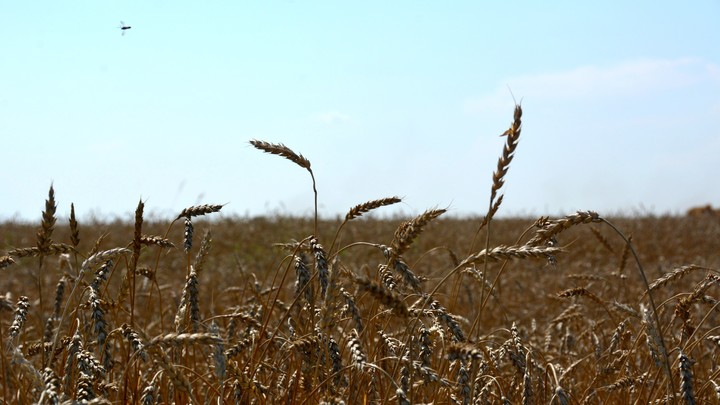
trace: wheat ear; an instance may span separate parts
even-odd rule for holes
[[[423,231],[425,226],[430,222],[446,212],[446,209],[432,209],[424,212],[420,215],[409,221],[403,222],[397,229],[391,244],[392,250],[391,255],[392,259],[396,259],[401,256],[411,245],[416,237],[418,237]]]
[[[70,236],[73,247],[77,248],[79,244],[80,240],[79,233],[79,226],[75,216],[75,212],[74,203],[71,203],[71,209],[69,221],[70,228],[71,232],[71,236]]]
[[[256,148],[267,153],[281,156],[293,162],[299,166],[306,169],[311,175],[314,197],[314,235],[318,235],[318,228],[317,230],[318,220],[317,195],[316,181],[312,170],[310,161],[300,154],[296,153],[282,143],[276,144],[253,139],[249,143]]]

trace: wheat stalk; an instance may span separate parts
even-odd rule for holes
[[[391,244],[391,257],[395,259],[399,257],[410,247],[413,242],[423,231],[426,225],[447,211],[444,209],[434,209],[426,211],[409,221],[403,222],[396,231]]]
[[[694,362],[690,359],[687,356],[681,349],[678,356],[681,381],[680,391],[683,399],[687,405],[694,405],[696,402],[693,390],[693,376],[691,367]]]
[[[197,216],[201,216],[212,213],[219,212],[225,205],[213,204],[203,204],[205,205],[200,205],[188,207],[182,210],[180,214],[176,218],[176,219],[196,217]]]
[[[71,232],[71,236],[70,236],[73,247],[77,248],[80,242],[79,231],[79,227],[78,223],[76,219],[74,203],[71,203],[71,210],[69,219],[69,223]]]
[[[349,221],[359,217],[366,213],[378,208],[398,203],[402,201],[399,197],[390,197],[370,201],[357,205],[351,208],[348,212],[345,217],[345,221]]]
[[[0,256],[0,269],[11,266],[11,265],[15,263],[15,261],[12,257],[8,256]]]
[[[489,250],[484,250],[469,256],[457,265],[456,268],[464,268],[473,264],[482,262],[486,259],[497,261],[501,260],[516,259],[527,259],[531,258],[536,259],[547,259],[556,255],[556,254],[564,251],[562,248],[554,247],[528,246],[530,245],[514,246],[507,246],[501,245]]]
[[[598,213],[591,211],[577,211],[576,213],[556,220],[551,220],[544,223],[541,228],[536,231],[535,234],[526,244],[530,246],[538,246],[550,241],[553,237],[575,225],[601,222],[602,220]]]
[[[296,153],[282,143],[276,144],[258,140],[251,140],[250,143],[254,147],[267,153],[281,156],[293,162],[299,166],[307,170],[311,176],[314,196],[314,229],[313,234],[317,236],[318,232],[317,226],[318,224],[318,215],[317,192],[316,184],[314,174],[312,170],[310,161],[300,154]]]
[[[699,270],[712,271],[709,268],[691,264],[692,265],[681,266],[667,273],[649,285],[649,292],[662,287],[670,283],[681,279],[690,273]]]
[[[41,252],[45,252],[52,243],[52,235],[56,221],[55,214],[57,206],[55,200],[54,187],[51,185],[49,190],[48,197],[45,201],[45,208],[42,213],[41,227],[37,233],[37,246]]]
[[[355,279],[355,283],[359,286],[361,290],[367,292],[374,298],[380,302],[385,306],[393,310],[396,315],[403,317],[407,317],[410,315],[406,304],[400,297],[382,286],[372,281],[359,277]]]
[[[142,235],[140,238],[140,243],[143,245],[154,245],[158,246],[162,248],[175,248],[175,246],[172,242],[165,238],[161,236],[147,235]]]

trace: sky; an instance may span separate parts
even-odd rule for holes
[[[59,217],[67,218],[72,202],[79,218],[132,219],[141,198],[148,217],[165,218],[196,204],[226,204],[222,216],[313,215],[313,197],[310,173],[283,158],[262,153],[247,143],[252,139],[281,143],[310,160],[317,183],[320,216],[343,216],[353,205],[395,195],[404,202],[378,210],[378,215],[416,215],[430,208],[447,208],[452,216],[483,216],[488,209],[492,175],[506,139],[498,136],[510,126],[515,101],[524,107],[522,134],[503,189],[504,201],[497,215],[514,216],[564,215],[579,210],[595,210],[602,214],[678,214],[695,205],[720,205],[720,1],[549,2],[397,1],[338,2],[334,1],[54,1],[0,2],[0,138],[2,145],[0,220],[39,221],[51,183],[55,190]],[[120,21],[133,28],[121,34]]]

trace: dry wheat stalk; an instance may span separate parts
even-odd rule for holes
[[[27,314],[29,306],[29,299],[25,296],[21,296],[18,300],[12,324],[9,329],[9,339],[11,342],[19,335],[20,331],[25,323],[27,319]]]
[[[302,292],[307,303],[313,305],[314,303],[314,291],[310,283],[311,275],[306,262],[305,255],[301,253],[295,257],[295,262],[294,266],[296,274],[295,291],[296,298]]]
[[[200,403],[195,398],[193,393],[192,386],[186,376],[177,369],[168,356],[160,347],[155,347],[150,352],[157,359],[157,364],[164,370],[176,390],[183,392],[188,396],[192,404]]]
[[[12,249],[7,252],[8,255],[18,257],[18,258],[27,257],[49,256],[56,255],[71,253],[75,252],[75,249],[71,246],[66,244],[60,243],[52,243],[46,247],[44,251],[37,247],[21,248]]]
[[[709,268],[695,265],[691,264],[691,265],[682,266],[674,269],[650,284],[650,291],[660,288],[666,285],[671,282],[677,281],[684,277],[688,274],[696,270],[700,270],[711,271]]]
[[[498,261],[500,260],[538,258],[542,258],[546,259],[563,251],[563,248],[525,245],[519,246],[507,246],[501,245],[487,251],[483,250],[468,257],[458,264],[457,268],[463,268],[476,263],[480,263],[487,259]]]
[[[410,286],[416,293],[421,293],[420,278],[413,273],[405,262],[402,257],[398,257],[394,262],[393,268],[399,273],[404,283]]]
[[[621,312],[632,317],[636,319],[641,319],[642,315],[636,310],[630,306],[626,304],[615,301],[614,300],[611,304],[612,306]]]
[[[577,274],[568,274],[566,277],[570,279],[578,280],[591,281],[598,281],[602,282],[606,281],[606,278],[602,276],[595,274],[583,273],[579,273]]]
[[[79,244],[80,240],[79,235],[79,226],[75,216],[75,212],[74,203],[71,203],[71,209],[69,221],[71,236],[70,235],[72,245],[76,248]]]
[[[474,345],[469,343],[461,343],[452,343],[447,349],[446,353],[447,359],[451,361],[456,360],[478,360],[483,359],[483,351],[478,348]]]
[[[583,296],[588,298],[600,305],[604,307],[604,301],[583,287],[577,287],[569,289],[557,293],[557,297],[566,298],[579,296]]]
[[[296,153],[282,143],[276,144],[258,140],[251,140],[250,143],[256,148],[268,153],[281,156],[295,163],[299,166],[310,171],[311,165],[310,161],[301,155]]]
[[[192,247],[193,239],[194,227],[192,221],[188,215],[184,220],[183,248],[185,253],[189,253]]]
[[[93,380],[92,375],[88,374],[81,370],[79,373],[79,376],[76,383],[75,392],[75,398],[82,403],[87,403],[97,398],[93,388]]]
[[[15,263],[15,260],[11,258],[13,257],[7,256],[0,256],[0,269],[7,267]]]
[[[52,342],[37,342],[28,345],[24,348],[26,357],[32,357],[37,355],[44,351],[47,356],[52,348]],[[56,348],[55,355],[59,355],[66,347]],[[66,344],[70,342],[70,337],[65,337],[60,340]]]
[[[213,319],[208,332],[216,338],[218,343],[215,344],[212,354],[212,357],[214,361],[214,371],[215,375],[218,379],[221,385],[225,378],[227,370],[227,358],[225,354],[224,346],[222,338],[220,336],[220,331],[219,327]]]
[[[146,346],[146,349],[156,346],[167,347],[182,347],[192,345],[216,345],[222,343],[222,339],[214,334],[210,333],[171,333],[157,336],[148,342]]]
[[[10,365],[16,369],[18,374],[26,376],[32,385],[32,389],[41,390],[44,385],[41,373],[35,368],[33,364],[24,357],[20,349],[16,347],[9,347],[12,353],[10,357]]]
[[[158,393],[158,389],[155,384],[154,380],[150,383],[142,390],[140,402],[143,405],[154,405],[159,402]]]
[[[308,171],[311,177],[314,196],[314,229],[313,234],[318,235],[318,196],[314,174],[312,170],[310,161],[301,155],[296,153],[286,146],[282,144],[275,144],[263,141],[255,140],[251,140],[250,142],[254,147],[267,153],[281,156],[295,163]]]
[[[218,212],[225,206],[218,204],[205,204],[203,205],[191,206],[184,209],[181,212],[176,218],[176,220],[184,217],[189,218],[197,216],[201,216],[212,213]]]
[[[715,394],[716,399],[719,400],[720,400],[720,384],[719,384],[713,380],[711,380]]]
[[[514,156],[515,150],[519,142],[519,138],[521,133],[522,119],[522,109],[520,105],[515,105],[513,122],[509,128],[501,135],[507,137],[503,152],[498,161],[496,170],[493,173],[493,183],[491,189],[491,206],[497,195],[498,190],[503,186],[505,177],[509,168],[509,166]]]
[[[75,360],[77,355],[83,348],[82,338],[79,332],[79,328],[77,328],[67,347],[67,356],[64,371],[63,384],[65,392],[69,391],[72,380],[73,374],[76,369],[76,364]],[[79,321],[75,323],[79,324]]]
[[[366,291],[374,298],[379,301],[385,306],[393,310],[394,313],[402,317],[407,317],[410,315],[406,304],[400,297],[389,290],[373,281],[358,277],[354,280],[361,290]]]
[[[402,201],[399,197],[390,197],[370,201],[357,205],[351,208],[346,215],[345,221],[349,221],[377,208],[390,205],[395,204]]]
[[[625,327],[627,326],[627,321],[622,321],[617,327],[613,333],[610,339],[610,345],[608,348],[608,352],[613,353],[618,347],[620,343],[620,338],[624,335],[625,331]]]
[[[185,285],[175,318],[176,333],[182,333],[187,327],[187,310],[190,309],[190,319],[192,332],[198,332],[200,325],[200,314],[198,298],[199,294],[198,287],[198,275],[193,267],[191,266],[190,274],[187,276]]]
[[[135,213],[135,217],[133,239],[132,246],[133,252],[131,260],[130,270],[133,271],[136,269],[142,245],[142,228],[143,222],[144,204],[142,200],[140,200],[136,209]]]
[[[483,272],[480,271],[473,267],[467,267],[462,270],[462,274],[468,274],[477,282],[487,291],[494,297],[497,298],[496,292],[493,288],[492,285],[488,279],[484,277]],[[454,266],[458,267],[459,263]]]
[[[446,212],[446,209],[432,209],[424,212],[410,221],[403,222],[396,231],[391,246],[391,257],[396,258],[402,256],[404,252],[408,249],[413,242],[415,238],[419,236],[423,231],[425,226],[430,222]]]
[[[145,266],[140,266],[142,267],[138,267],[135,271],[135,274],[138,275],[142,276],[148,279],[149,280],[155,280],[155,272],[154,270],[150,268]]]
[[[125,271],[120,290],[118,294],[117,302],[123,303],[130,294],[131,308],[131,324],[134,324],[135,302],[135,277],[142,246],[142,229],[143,221],[144,203],[140,200],[135,212],[135,217],[133,239],[131,244],[132,250],[132,254],[129,266]]]
[[[623,250],[621,254],[620,261],[618,267],[618,274],[622,274],[625,268],[631,251],[630,249],[631,245],[630,243],[633,239],[633,235],[631,233],[628,237],[628,243],[624,245]]]
[[[394,275],[388,269],[387,265],[381,264],[378,267],[378,273],[380,277],[383,284],[391,291],[396,291],[397,285],[397,281]]]
[[[637,377],[628,376],[617,380],[611,384],[602,388],[607,391],[614,391],[623,390],[635,387],[639,385],[645,384],[650,373],[647,372]]]
[[[408,398],[405,391],[401,388],[397,388],[395,392],[398,402],[399,405],[410,405],[411,403]]]
[[[62,302],[63,297],[65,289],[66,280],[67,280],[66,276],[61,277],[56,286],[53,317],[55,318],[59,318],[61,314]]]
[[[330,371],[335,375],[334,380],[337,387],[348,385],[344,377],[340,372],[343,368],[342,359],[339,346],[335,340],[329,335],[327,342],[328,353],[331,359],[332,366]]]
[[[144,245],[155,245],[164,248],[173,248],[176,246],[172,242],[167,239],[162,237],[163,236],[142,235],[140,239],[140,243]]]
[[[551,240],[554,236],[575,225],[601,222],[602,220],[598,213],[591,211],[578,211],[574,214],[572,214],[560,219],[546,221],[541,228],[536,231],[534,236],[525,244],[529,246],[537,246],[542,245]]]
[[[687,405],[693,405],[696,403],[693,388],[693,376],[691,368],[694,362],[686,356],[684,352],[680,349],[679,354],[679,365],[681,380],[681,385],[680,387],[681,395]]]
[[[310,246],[312,254],[315,260],[315,269],[317,273],[321,288],[320,295],[321,299],[325,297],[329,282],[328,277],[329,277],[328,272],[327,254],[325,251],[323,246],[319,243],[317,238],[314,235],[310,240]]]
[[[231,359],[231,358],[236,356],[243,352],[247,348],[253,346],[255,342],[255,335],[252,335],[244,339],[240,340],[233,346],[226,350],[225,350],[224,354],[227,359]]]
[[[564,389],[559,385],[558,385],[555,390],[555,396],[553,397],[557,398],[559,404],[562,405],[567,405],[569,404],[569,400],[567,394],[566,394]]]
[[[641,304],[641,310],[643,317],[643,323],[646,328],[646,342],[656,366],[660,367],[664,362],[667,357],[667,353],[664,353],[665,347],[661,342],[660,336],[653,320],[653,317],[650,309]]]
[[[83,372],[87,373],[93,377],[98,379],[104,376],[108,372],[93,355],[91,352],[81,349],[75,356],[78,365],[78,369]]]
[[[351,355],[353,362],[358,369],[358,370],[362,370],[363,366],[366,364],[367,358],[365,354],[362,349],[362,347],[357,331],[354,329],[352,329],[348,338],[347,345],[351,352]]]
[[[339,266],[340,266],[338,259],[336,257],[332,262],[329,270],[328,283],[327,289],[323,298],[324,299],[320,322],[320,329],[326,333],[334,325],[335,321],[336,311],[340,308],[341,300],[338,294],[338,282],[340,270]]]
[[[529,351],[523,346],[519,331],[515,322],[512,323],[511,330],[512,342],[514,346],[515,351],[514,355],[515,359],[513,361],[517,363],[521,367],[518,367],[520,371],[524,373],[527,367],[527,363],[525,363],[526,352]]]
[[[441,377],[436,370],[429,366],[425,366],[419,361],[412,361],[412,367],[414,371],[422,377],[422,380],[414,382],[413,386],[415,387],[423,385],[423,384],[438,383],[445,387],[452,387],[453,383],[447,379]],[[469,385],[467,388],[469,389]]]
[[[584,316],[580,310],[581,306],[578,304],[572,304],[564,309],[561,314],[552,319],[549,324],[553,325],[564,322]]]
[[[420,335],[419,333],[418,341],[419,351],[418,355],[420,359],[422,366],[429,367],[431,364],[431,357],[433,354],[433,344],[430,338],[430,331],[423,326],[419,328]]]
[[[505,196],[501,194],[493,203],[488,213],[484,216],[482,221],[476,233],[476,235],[487,225],[494,216],[498,210],[502,203]]]
[[[93,332],[97,337],[98,348],[102,351],[102,357],[104,368],[109,369],[111,365],[111,358],[110,347],[106,343],[108,326],[105,317],[105,312],[100,297],[100,284],[107,279],[108,274],[113,265],[112,260],[108,260],[105,264],[96,271],[96,276],[91,285],[89,294],[88,303],[92,311],[91,316],[94,326]]]
[[[593,234],[596,238],[609,252],[614,253],[615,253],[607,238],[595,227],[591,226],[590,229]]]
[[[77,278],[82,278],[82,276],[88,269],[92,268],[101,263],[107,262],[108,260],[112,260],[119,255],[124,254],[131,253],[130,249],[122,248],[114,248],[107,250],[98,252],[89,257],[82,263],[79,277]]]
[[[452,333],[454,342],[466,342],[465,334],[454,316],[447,312],[447,310],[436,300],[431,296],[427,295],[423,295],[418,301],[414,303],[410,309],[410,311],[419,308],[424,308],[428,306],[432,309],[434,316],[440,321],[445,324]]]
[[[47,367],[43,370],[42,377],[43,375],[44,388],[42,392],[38,401],[41,404],[45,403],[54,404],[59,404],[60,398],[58,394],[60,390],[60,383],[59,378],[53,369]]]
[[[37,231],[37,246],[41,252],[45,252],[52,243],[52,235],[56,221],[55,214],[57,206],[55,202],[54,190],[52,184],[49,190],[48,197],[45,201],[45,208],[42,214],[41,228]]]
[[[716,335],[710,335],[712,336],[708,336],[706,339],[712,342],[716,345],[720,347],[720,336]]]
[[[105,239],[108,235],[107,233],[102,233],[96,240],[89,254],[89,256],[91,256],[99,252],[100,251],[100,247]]]
[[[698,300],[702,298],[705,292],[711,286],[720,282],[720,277],[716,276],[712,274],[708,274],[702,282],[698,284],[691,294],[679,299],[675,309],[675,316],[683,321],[683,335],[687,338],[693,334],[695,328],[691,323],[692,318],[690,313],[691,305]]]
[[[122,333],[122,335],[126,338],[133,348],[133,351],[144,361],[148,362],[148,356],[145,350],[145,346],[141,340],[137,332],[127,324],[123,324],[120,329]]]
[[[344,289],[343,287],[340,287],[340,295],[342,295],[342,298],[345,303],[345,307],[343,308],[343,312],[350,315],[355,323],[355,327],[358,331],[362,332],[364,327],[362,319],[360,315],[360,311],[355,304],[355,297]]]
[[[206,260],[213,242],[212,237],[212,233],[208,230],[204,235],[200,245],[200,248],[195,258],[193,263],[193,267],[198,275],[202,272]]]

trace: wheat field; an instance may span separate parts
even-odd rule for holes
[[[610,218],[591,210],[538,218],[493,218],[502,207],[504,181],[520,141],[522,109],[516,106],[495,171],[489,176],[491,196],[484,217],[448,218],[445,209],[431,208],[412,219],[374,215],[401,200],[393,195],[359,203],[337,220],[322,219],[317,210],[318,189],[310,160],[284,145],[252,139],[251,145],[308,172],[315,198],[314,218],[268,217],[243,218],[223,215],[223,205],[210,204],[187,207],[172,221],[146,220],[142,200],[127,221],[78,223],[73,205],[69,219],[56,217],[55,190],[51,185],[38,223],[0,222],[0,359],[3,371],[0,398],[5,404],[165,404],[496,404],[720,403],[720,308],[720,219],[716,216],[620,216]]]

